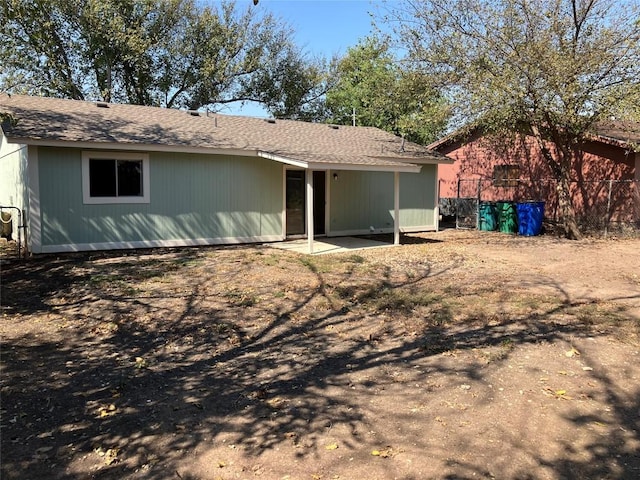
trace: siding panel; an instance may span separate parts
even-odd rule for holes
[[[400,224],[401,228],[409,228],[424,227],[435,228],[435,212],[434,203],[436,200],[436,187],[435,182],[437,167],[434,165],[424,165],[419,174],[402,173],[400,176]]]
[[[228,239],[282,235],[282,167],[277,163],[262,159],[184,154],[150,154],[150,204],[137,204],[83,205],[82,200],[81,150],[42,148],[40,154],[40,183],[43,226],[43,245],[93,244],[154,241],[175,241],[199,239]]]
[[[28,207],[27,184],[28,186],[27,161],[27,150],[25,146],[9,143],[3,133],[0,130],[0,205],[7,206],[11,206],[19,208],[24,212]],[[12,237],[17,239],[18,231],[18,220],[15,210],[5,210],[12,215],[13,222],[12,226],[13,230]]]
[[[349,232],[369,232],[371,227],[377,232],[393,230],[394,194],[393,188],[394,174],[389,172],[372,172],[338,171],[338,179],[330,181],[330,225],[332,233]],[[436,165],[424,165],[420,174],[402,173],[400,177],[400,228],[415,229],[422,227],[428,229],[435,228],[435,209],[436,195],[435,191]]]
[[[393,228],[393,173],[387,172],[373,172],[339,171],[337,180],[330,182],[330,196],[331,200],[330,211],[330,232],[350,232],[359,231],[368,232],[372,226],[375,230]]]

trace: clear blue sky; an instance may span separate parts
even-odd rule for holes
[[[368,0],[259,0],[258,8],[263,11],[270,12],[291,25],[295,32],[295,42],[311,55],[317,55],[329,58],[334,54],[344,55],[349,47],[356,45],[359,40],[370,34],[372,29],[370,12],[374,12],[379,2]],[[266,112],[258,107],[247,105],[242,109],[234,108],[230,111],[225,110],[224,113],[238,114],[256,116],[267,116]],[[245,9],[246,5],[253,4],[253,0],[238,0],[237,5],[241,9]]]
[[[296,32],[296,43],[305,48],[310,52],[330,56],[334,53],[344,54],[349,47],[353,46],[362,38],[368,35],[371,30],[371,19],[369,12],[375,10],[375,3],[368,0],[260,0],[259,6],[290,23]]]

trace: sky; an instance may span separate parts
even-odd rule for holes
[[[289,23],[295,32],[295,43],[312,56],[318,55],[330,58],[335,54],[344,55],[350,47],[355,46],[359,40],[370,34],[372,30],[370,12],[375,11],[377,1],[368,0],[259,0],[258,8],[271,13]],[[265,117],[269,114],[258,106],[248,105],[243,108],[235,106],[225,113]],[[236,5],[242,9],[248,4],[253,4],[253,0],[238,0]]]

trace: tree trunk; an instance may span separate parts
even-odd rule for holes
[[[560,212],[560,218],[563,230],[563,234],[566,238],[571,239],[578,240],[582,239],[582,234],[580,231],[577,223],[571,195],[569,179],[567,173],[558,178],[556,189],[558,197],[558,205]]]
[[[570,174],[572,166],[572,149],[566,146],[571,144],[570,139],[566,138],[557,131],[553,132],[549,132],[546,136],[552,138],[555,145],[556,156],[551,152],[545,138],[540,129],[537,125],[532,124],[531,129],[537,142],[543,156],[551,169],[557,182],[556,189],[560,214],[560,221],[564,236],[569,239],[577,240],[582,239],[582,234],[579,229],[576,218],[570,187]]]

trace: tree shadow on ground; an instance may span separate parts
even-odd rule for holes
[[[362,433],[373,427],[362,409],[396,372],[428,361],[453,383],[482,379],[486,371],[477,363],[455,364],[439,360],[448,351],[464,352],[488,346],[538,344],[593,334],[579,323],[552,321],[575,304],[568,299],[534,317],[513,316],[500,322],[453,323],[454,312],[437,305],[437,297],[416,296],[423,281],[445,276],[449,271],[426,265],[400,281],[382,270],[377,278],[361,276],[360,259],[348,257],[353,263],[336,273],[323,271],[323,266],[289,253],[278,253],[278,260],[297,263],[301,281],[284,297],[279,296],[278,286],[267,283],[251,294],[241,289],[243,277],[257,268],[251,249],[186,250],[151,256],[110,254],[37,259],[3,271],[3,307],[7,314],[41,322],[43,331],[51,331],[50,316],[57,315],[53,339],[42,335],[37,325],[3,342],[2,415],[3,478],[87,478],[87,472],[76,471],[88,455],[102,458],[100,468],[91,472],[92,477],[166,479],[186,453],[214,443],[230,445],[255,458],[284,445],[293,446],[299,459],[312,458],[332,428],[350,433],[341,439],[345,448],[354,450],[366,444]],[[593,374],[608,387],[606,403],[612,410],[614,419],[569,417],[574,425],[597,421],[609,425],[612,433],[585,447],[591,456],[580,460],[569,454],[546,465],[565,477],[637,478],[640,459],[625,447],[640,442],[639,391],[625,397],[605,374]],[[429,311],[411,335],[397,335],[397,316],[409,315],[416,302]],[[458,479],[487,474],[479,465],[450,462]],[[163,295],[143,287],[144,281],[162,282],[169,273]],[[384,292],[398,303],[378,303]],[[258,299],[272,290],[276,302]],[[200,266],[198,277],[190,279],[192,265]],[[559,296],[567,296],[559,285],[543,285],[557,289]],[[508,351],[498,362],[508,361]],[[176,275],[187,281],[177,284]],[[540,466],[549,460],[538,458]]]

